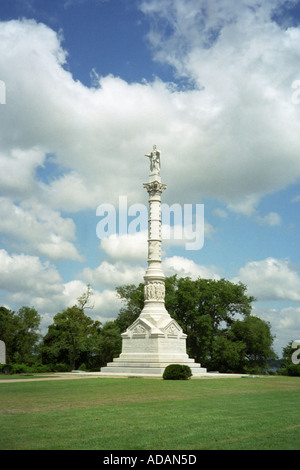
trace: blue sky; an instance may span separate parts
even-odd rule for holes
[[[144,156],[156,143],[162,154],[162,181],[168,185],[162,199],[165,204],[205,204],[205,243],[200,250],[187,250],[184,240],[165,240],[163,246],[163,268],[165,275],[223,278],[247,284],[249,294],[256,296],[253,313],[271,324],[278,355],[288,341],[300,339],[300,259],[299,255],[300,161],[300,2],[296,0],[242,0],[237,4],[231,0],[215,1],[193,0],[0,0],[0,80],[5,89],[0,108],[0,304],[13,309],[26,305],[34,306],[41,313],[43,333],[55,314],[75,302],[90,282],[94,293],[94,309],[88,312],[93,318],[105,322],[117,316],[121,304],[114,291],[117,285],[142,282],[146,266],[146,240],[143,231],[126,237],[99,239],[95,230],[100,219],[95,213],[100,204],[111,204],[117,211],[120,196],[127,197],[128,207],[137,203],[147,205],[147,192],[142,188],[148,177],[148,162]]]

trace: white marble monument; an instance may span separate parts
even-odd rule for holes
[[[4,341],[0,340],[0,364],[6,364],[6,347]]]
[[[166,366],[170,364],[182,364],[187,365],[191,368],[193,376],[205,374],[207,369],[203,368],[186,354],[186,340],[187,336],[175,320],[171,318],[165,307],[165,278],[161,266],[161,194],[166,189],[166,185],[161,183],[160,168],[160,152],[154,144],[152,153],[146,155],[150,161],[150,171],[148,183],[143,184],[149,195],[148,247],[148,266],[144,278],[144,308],[137,319],[122,335],[122,353],[105,367],[101,368],[101,372],[106,375],[145,376],[162,376]]]

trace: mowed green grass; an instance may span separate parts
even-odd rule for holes
[[[97,378],[33,382],[0,383],[0,450],[30,449],[103,450],[174,450],[223,449],[279,449],[300,450],[300,409],[299,404],[300,378],[284,377],[261,377],[257,378],[204,379],[184,381],[168,381],[153,379],[121,379]]]

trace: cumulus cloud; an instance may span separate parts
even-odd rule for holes
[[[35,169],[44,162],[44,154],[42,150],[34,147],[29,149],[9,148],[6,152],[2,151],[0,154],[0,182],[1,192],[8,195],[14,199],[17,200],[30,196],[37,188],[37,183],[35,180]],[[1,138],[1,133],[0,134],[0,140]]]
[[[26,255],[22,254],[18,255],[10,255],[6,250],[2,249],[0,251],[0,266],[1,288],[9,292],[14,296],[35,296],[58,295],[61,291],[61,284],[62,280],[56,268],[48,262],[42,263],[37,256]]]
[[[96,286],[100,288],[104,286],[114,286],[114,287],[127,284],[138,284],[143,281],[143,277],[145,273],[145,268],[138,266],[134,266],[121,262],[111,263],[104,261],[95,269],[85,268],[84,269],[81,276],[89,283]]]
[[[100,243],[100,247],[111,259],[116,260],[122,261],[123,260],[127,261],[140,262],[144,262],[147,258],[147,252],[148,248],[147,241],[147,232],[145,231],[129,234],[113,234],[108,237],[102,239]]]
[[[103,323],[112,319],[115,319],[120,309],[121,302],[114,289],[106,289],[99,291],[93,287],[89,305],[90,309],[86,310],[86,314],[94,320],[97,320]],[[75,305],[79,296],[86,291],[87,287],[85,283],[81,280],[75,280],[64,284],[64,288],[63,292],[64,298],[64,305],[68,307]]]
[[[51,210],[46,206],[33,201],[24,203],[19,205],[15,204],[8,198],[0,198],[0,230],[3,235],[9,239],[8,245],[23,251],[44,256],[52,260],[64,259],[83,260],[73,243],[75,239],[75,225],[72,219],[61,217],[59,212]]]
[[[44,335],[48,326],[52,323],[54,315],[68,307],[75,305],[79,296],[86,292],[87,284],[82,280],[76,280],[64,282],[55,266],[47,262],[42,263],[37,256],[18,254],[9,255],[6,250],[0,249],[0,267],[1,289],[5,293],[3,297],[10,309],[15,304],[19,307],[22,305],[31,305],[35,307],[42,316],[41,329]],[[101,291],[92,288],[93,293],[90,305],[94,307],[86,313],[95,320],[103,322],[116,318],[120,308],[121,302],[116,294],[115,289],[105,289]]]
[[[193,260],[179,256],[174,256],[169,258],[165,258],[162,263],[162,267],[164,272],[166,276],[171,276],[176,274],[180,277],[190,277],[193,279],[201,278],[220,279],[220,277],[217,271],[217,268],[213,266],[209,267],[196,264]]]
[[[270,213],[263,217],[259,216],[257,218],[260,223],[265,224],[270,226],[274,226],[281,225],[281,218],[279,214],[275,212],[270,212]]]
[[[274,341],[274,349],[281,358],[282,349],[287,346],[289,342],[300,339],[299,317],[300,311],[300,307],[292,306],[280,308],[264,308],[261,306],[255,305],[253,309],[253,315],[257,316],[265,321],[269,322],[271,326],[271,333],[275,336]]]
[[[164,201],[181,202],[192,202],[205,195],[217,197],[235,210],[251,213],[264,194],[284,187],[300,176],[299,112],[290,101],[290,86],[298,71],[300,30],[296,28],[282,28],[270,18],[274,7],[258,2],[250,9],[247,2],[241,2],[238,7],[230,2],[179,1],[149,1],[143,3],[143,10],[147,17],[155,13],[159,27],[165,21],[171,28],[156,31],[161,40],[156,42],[150,35],[156,57],[160,60],[173,63],[177,73],[192,80],[193,88],[181,90],[160,81],[128,84],[120,78],[111,76],[100,77],[97,86],[90,89],[74,79],[65,68],[67,53],[62,46],[62,38],[47,26],[29,20],[2,22],[0,30],[1,65],[0,73],[7,86],[7,103],[1,116],[1,146],[5,159],[13,152],[28,151],[38,147],[41,151],[55,154],[56,161],[65,168],[64,174],[41,188],[39,197],[47,198],[55,209],[73,211],[95,207],[102,202],[115,201],[118,194],[127,194],[132,200],[141,201],[143,197],[139,186],[145,175],[144,153],[156,142],[162,150],[162,173],[169,184]],[[28,162],[22,184],[29,188],[34,166],[41,163],[42,155]]]
[[[191,80],[196,90],[189,108],[185,108],[186,115],[194,115],[194,122],[200,131],[196,137],[191,126],[188,152],[198,164],[190,163],[204,193],[216,196],[226,201],[231,209],[251,214],[263,195],[284,187],[299,177],[299,165],[297,136],[299,132],[299,114],[290,101],[292,83],[298,72],[299,53],[296,45],[300,37],[299,28],[281,26],[273,20],[273,11],[289,3],[284,1],[269,2],[256,2],[242,1],[237,4],[231,1],[220,1],[208,2],[195,0],[171,1],[148,0],[143,2],[142,10],[153,21],[149,36],[157,60],[171,64],[179,75]]]
[[[276,259],[271,257],[260,261],[251,261],[247,263],[245,267],[241,268],[237,278],[233,279],[233,282],[241,281],[247,285],[249,294],[255,296],[259,301],[268,300],[279,300],[300,301],[300,277],[298,273],[289,263],[287,259]]]

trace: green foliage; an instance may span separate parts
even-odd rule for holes
[[[174,309],[172,313],[169,309],[171,316],[175,318],[188,336],[187,341],[188,354],[198,362],[207,363],[211,357],[214,338],[218,333],[221,327],[230,328],[235,319],[235,315],[249,316],[251,312],[251,302],[255,299],[246,295],[246,286],[240,283],[234,284],[224,279],[219,280],[203,279],[198,279],[194,281],[187,277],[178,279],[173,277],[174,288],[173,295],[174,299],[170,299],[166,298],[166,308],[168,309],[167,300],[171,300],[171,305]]]
[[[6,349],[6,358],[7,362],[30,363],[35,361],[37,354],[37,344],[41,336],[39,333],[40,317],[37,311],[33,308],[23,306],[16,312],[10,310],[4,307],[0,307],[0,322],[1,340],[5,341]]]
[[[69,372],[71,368],[67,365],[58,363],[54,364],[45,364],[37,363],[29,365],[22,363],[10,363],[8,364],[0,364],[0,373],[11,374],[9,375],[16,374],[41,373],[56,372]]]
[[[70,367],[66,364],[60,363],[56,363],[58,364],[50,364],[51,369],[54,372],[68,372],[70,371]]]
[[[77,306],[73,306],[54,316],[53,324],[48,327],[48,332],[43,339],[40,350],[43,363],[49,363],[58,362],[68,364],[71,369],[76,369],[76,365],[86,361],[88,355],[93,351],[96,341],[95,337],[99,334],[100,322],[94,322],[90,317],[86,316],[83,310]]]
[[[137,288],[135,285],[131,285],[121,286],[116,288],[117,295],[123,300],[124,306],[120,310],[119,314],[115,322],[120,331],[120,332],[124,332],[138,317],[142,310],[144,305],[144,284],[140,283]]]
[[[276,355],[272,349],[273,337],[270,331],[270,324],[255,316],[249,316],[242,321],[238,320],[232,324],[231,332],[233,340],[237,342],[242,342],[244,345],[244,351],[243,370],[248,373],[263,373],[266,368],[270,359],[275,359]]]
[[[292,364],[287,364],[286,367],[283,368],[278,371],[280,375],[285,375],[295,377],[300,377],[300,364],[296,364],[290,363]]]
[[[93,294],[92,290],[90,285],[88,283],[86,292],[79,296],[77,300],[78,304],[77,303],[78,308],[84,311],[84,309],[93,309],[94,306],[90,304],[91,298]]]
[[[111,321],[104,324],[100,332],[97,344],[97,348],[99,352],[98,358],[98,362],[97,367],[101,367],[112,361],[114,357],[118,357],[121,352],[122,340],[117,322]]]
[[[293,341],[290,341],[284,349],[283,347],[283,353],[281,362],[281,366],[282,366],[278,371],[279,375],[296,376],[300,376],[300,364],[294,364],[292,361],[292,355],[295,351],[296,350],[292,346]]]
[[[12,364],[10,373],[13,374],[27,373],[31,373],[32,370],[31,367],[25,364],[21,363],[22,364],[14,363],[16,364]]]
[[[268,368],[268,362],[275,357],[272,347],[273,338],[270,332],[270,325],[262,320],[251,315],[252,303],[255,299],[246,293],[247,289],[242,283],[234,284],[224,279],[219,280],[179,278],[175,275],[165,279],[166,291],[165,302],[167,311],[179,324],[187,335],[187,354],[209,370],[219,370],[220,372],[261,373]],[[46,364],[53,371],[59,367],[70,370],[79,368],[83,363],[87,370],[98,370],[121,353],[121,333],[136,320],[144,305],[144,284],[136,285],[119,286],[116,290],[123,303],[117,318],[102,325],[85,314],[85,309],[93,308],[90,301],[93,294],[89,285],[86,292],[78,297],[77,304],[56,314],[46,334],[38,346],[40,338],[38,331],[40,318],[35,309],[27,307],[21,307],[17,313],[0,306],[0,323],[1,339],[6,343],[7,359],[9,363],[24,364],[38,367],[41,372]],[[287,366],[290,360],[282,365]]]
[[[178,364],[169,364],[165,369],[163,375],[163,379],[166,380],[185,380],[189,379],[192,375],[192,373],[190,367],[186,365]]]
[[[210,367],[210,370],[217,370],[220,372],[230,373],[239,371],[243,371],[244,361],[245,344],[241,341],[233,341],[233,340],[230,334],[225,334],[221,332],[219,335],[215,336],[212,345],[212,350],[211,359],[209,363]]]

